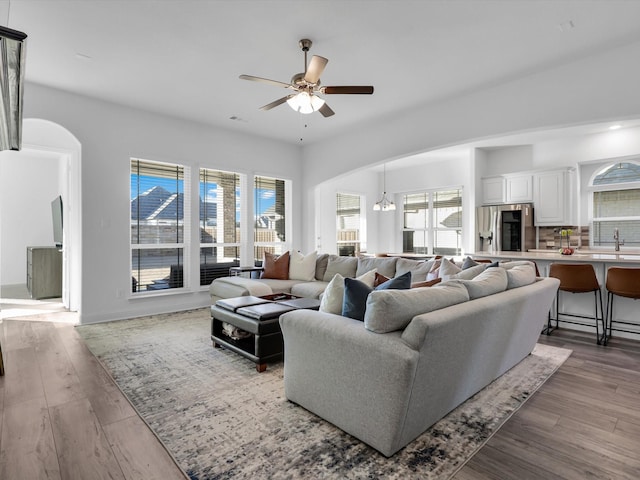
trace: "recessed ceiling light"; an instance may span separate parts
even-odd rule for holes
[[[616,130],[622,128],[622,125],[618,124],[614,124],[616,125],[612,125],[608,128],[611,130]]]

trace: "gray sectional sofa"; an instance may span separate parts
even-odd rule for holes
[[[279,293],[287,293],[298,296],[312,298],[319,298],[334,275],[339,273],[344,277],[356,277],[374,269],[379,273],[390,278],[411,271],[416,281],[424,280],[433,262],[391,257],[342,257],[335,255],[322,254],[317,257],[314,281],[295,280],[261,279],[246,278],[238,276],[218,278],[211,283],[209,289],[212,305],[219,299],[250,295],[261,296]]]
[[[536,278],[533,264],[511,262],[510,268],[489,267],[473,279],[452,279],[437,286],[405,290],[372,291],[367,298],[364,322],[321,311],[300,310],[284,314],[280,319],[285,345],[284,384],[287,398],[330,422],[389,457],[417,437],[443,416],[518,363],[531,352],[547,319],[547,313],[560,283],[554,278]]]

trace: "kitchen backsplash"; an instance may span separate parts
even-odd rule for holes
[[[574,247],[588,248],[589,244],[589,226],[563,226],[561,227],[539,227],[539,242],[538,247],[541,249],[557,249],[562,246],[566,246],[566,238],[561,243],[561,238],[560,231],[569,229],[573,231],[570,237],[570,246],[576,248]]]

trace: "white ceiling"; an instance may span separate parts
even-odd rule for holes
[[[426,104],[487,87],[640,39],[640,1],[487,0],[429,1],[322,0],[269,1],[251,0],[107,0],[13,0],[0,2],[0,23],[28,34],[26,80],[146,110],[296,143],[302,135],[307,143],[324,140],[359,123],[377,121],[418,104]],[[285,104],[265,113],[257,108],[288,93],[276,87],[237,79],[243,73],[288,82],[292,75],[303,70],[303,55],[297,44],[300,38],[309,38],[314,42],[311,52],[330,59],[322,78],[323,85],[375,85],[374,96],[334,95],[325,97],[336,116],[298,115]]]

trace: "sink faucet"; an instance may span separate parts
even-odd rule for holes
[[[619,236],[619,229],[617,228],[615,228],[613,237],[615,242],[615,251],[619,251],[620,249],[620,245],[624,245],[624,240],[621,242],[620,243]]]

